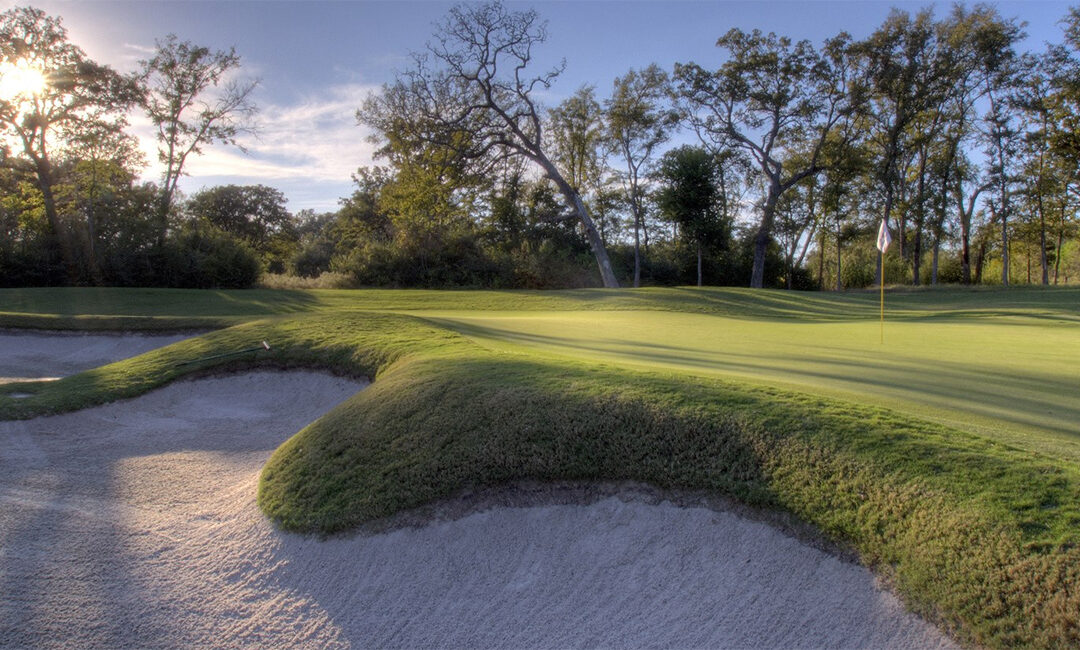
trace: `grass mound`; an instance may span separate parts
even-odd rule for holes
[[[332,534],[473,487],[493,486],[516,480],[637,480],[662,487],[717,491],[758,506],[786,509],[857,550],[865,562],[890,579],[914,609],[956,630],[960,638],[993,646],[1029,645],[1068,647],[1080,642],[1075,612],[1080,610],[1080,595],[1070,588],[1080,577],[1080,473],[1034,454],[883,410],[777,390],[608,367],[505,358],[451,337],[438,354],[406,353],[381,368],[376,383],[282,445],[265,468],[259,488],[259,505],[286,529]]]

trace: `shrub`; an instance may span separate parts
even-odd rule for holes
[[[352,277],[346,274],[327,271],[315,277],[306,277],[284,274],[264,273],[258,283],[259,288],[276,289],[345,289],[354,288]]]
[[[259,259],[251,249],[236,238],[216,228],[204,227],[184,229],[167,243],[161,262],[161,283],[165,286],[176,288],[251,288],[258,279],[261,271]]]

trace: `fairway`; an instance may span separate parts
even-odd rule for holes
[[[557,312],[446,314],[434,318],[491,349],[505,352],[572,358],[675,373],[744,378],[751,381],[891,408],[972,432],[991,436],[1013,445],[1080,461],[1080,336],[1074,323],[1019,317],[905,319],[886,323],[886,343],[880,344],[877,320],[813,321],[796,318],[744,319],[708,314],[639,311]]]

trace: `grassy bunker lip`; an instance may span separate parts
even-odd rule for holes
[[[412,316],[351,310],[260,318],[44,387],[26,401],[0,400],[0,417],[23,417],[117,399],[187,375],[168,366],[189,354],[222,352],[257,338],[274,340],[275,352],[257,363],[226,361],[209,369],[223,371],[255,366],[312,367],[374,378],[373,384],[280,446],[264,469],[259,488],[259,506],[286,529],[326,533],[345,530],[468,489],[495,487],[519,481],[639,481],[664,489],[704,490],[793,514],[838,542],[856,549],[862,561],[890,581],[913,609],[952,630],[961,640],[988,646],[1074,647],[1080,644],[1080,592],[1080,470],[1075,463],[883,409],[745,382],[521,355],[486,349],[439,323]]]

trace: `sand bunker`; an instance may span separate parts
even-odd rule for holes
[[[55,378],[65,376],[134,356],[170,344],[188,337],[193,334],[150,335],[85,334],[79,333],[51,333],[46,335],[13,331],[0,331],[0,383],[30,379]]]
[[[869,572],[733,513],[609,496],[594,504],[497,507],[413,528],[324,540],[277,532],[254,504],[258,473],[271,451],[291,434],[361,388],[359,383],[318,373],[258,373],[177,383],[140,398],[55,417],[0,425],[0,647],[350,647],[829,647],[920,648],[953,647],[935,628],[905,612],[896,599],[879,588]]]

